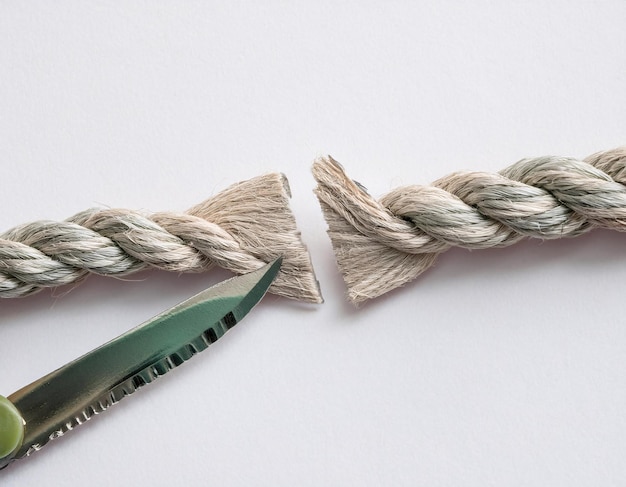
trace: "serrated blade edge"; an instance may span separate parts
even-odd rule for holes
[[[107,409],[112,405],[180,365],[215,342],[244,317],[264,295],[278,272],[281,263],[279,259],[253,272],[227,280],[202,292],[89,353],[32,383],[7,397],[21,414],[25,422],[24,442],[12,459],[4,462],[0,458],[0,468],[13,459],[20,458],[39,450],[50,441],[59,437]]]

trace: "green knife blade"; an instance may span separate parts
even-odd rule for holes
[[[5,398],[0,395],[0,468],[7,466],[11,461],[26,456],[40,449],[51,440],[61,436],[136,390],[184,362],[216,341],[243,318],[261,299],[273,281],[281,265],[281,258],[253,272],[224,281],[190,298],[85,355],[71,362]]]

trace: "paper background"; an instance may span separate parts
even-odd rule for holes
[[[626,143],[626,3],[620,1],[478,2],[84,2],[4,1],[0,8],[0,230],[38,219],[63,219],[95,204],[147,210],[184,210],[234,182],[276,170],[288,174],[293,194],[292,207],[313,259],[327,303],[315,308],[268,296],[253,314],[213,348],[27,460],[0,472],[2,486],[66,485],[487,486],[622,486],[626,475],[626,325],[623,312],[626,271],[625,235],[600,230],[568,241],[528,241],[506,249],[483,251],[450,250],[423,278],[357,310],[347,303],[313,187],[310,165],[316,156],[331,154],[375,196],[402,184],[427,183],[455,170],[497,171],[524,157],[551,154],[582,157]],[[220,270],[203,276],[150,272],[126,281],[92,277],[77,289],[0,302],[0,392],[5,395],[228,275]]]

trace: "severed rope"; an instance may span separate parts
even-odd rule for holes
[[[548,239],[578,236],[595,227],[626,232],[626,146],[592,155],[583,160],[567,157],[550,156],[524,159],[497,173],[477,172],[456,172],[440,179],[429,186],[414,185],[396,188],[376,201],[362,186],[349,178],[340,164],[330,157],[319,158],[313,165],[313,173],[318,185],[315,190],[323,211],[339,268],[347,285],[349,299],[355,303],[379,296],[414,279],[434,264],[438,255],[453,246],[471,249],[481,249],[511,245],[526,237]]]
[[[122,209],[93,208],[77,214],[64,221],[38,221],[14,227],[0,235],[0,297],[9,298],[25,296],[41,290],[78,282],[90,274],[121,277],[148,268],[154,268],[181,273],[206,271],[215,265],[239,274],[250,272],[282,255],[283,261],[280,272],[270,289],[272,293],[303,301],[319,303],[322,299],[307,250],[302,241],[288,203],[290,193],[285,175],[274,173],[237,183],[184,213],[163,212],[150,214]]]

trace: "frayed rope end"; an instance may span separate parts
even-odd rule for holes
[[[234,184],[208,200],[190,209],[188,213],[208,220],[218,225],[232,236],[244,250],[263,262],[270,262],[281,255],[284,262],[276,279],[270,288],[270,292],[289,298],[312,303],[322,303],[323,299],[307,249],[303,242],[294,217],[289,206],[290,191],[286,175],[279,173],[272,173]]]
[[[362,186],[349,178],[340,164],[329,156],[316,159],[311,170],[318,184],[314,191],[320,203],[328,228],[327,232],[330,237],[338,267],[347,286],[347,298],[356,305],[382,295],[413,280],[434,264],[437,254],[408,254],[389,247],[358,231],[348,220],[354,217],[344,202],[348,200],[367,209],[381,207],[379,203],[366,192]]]

